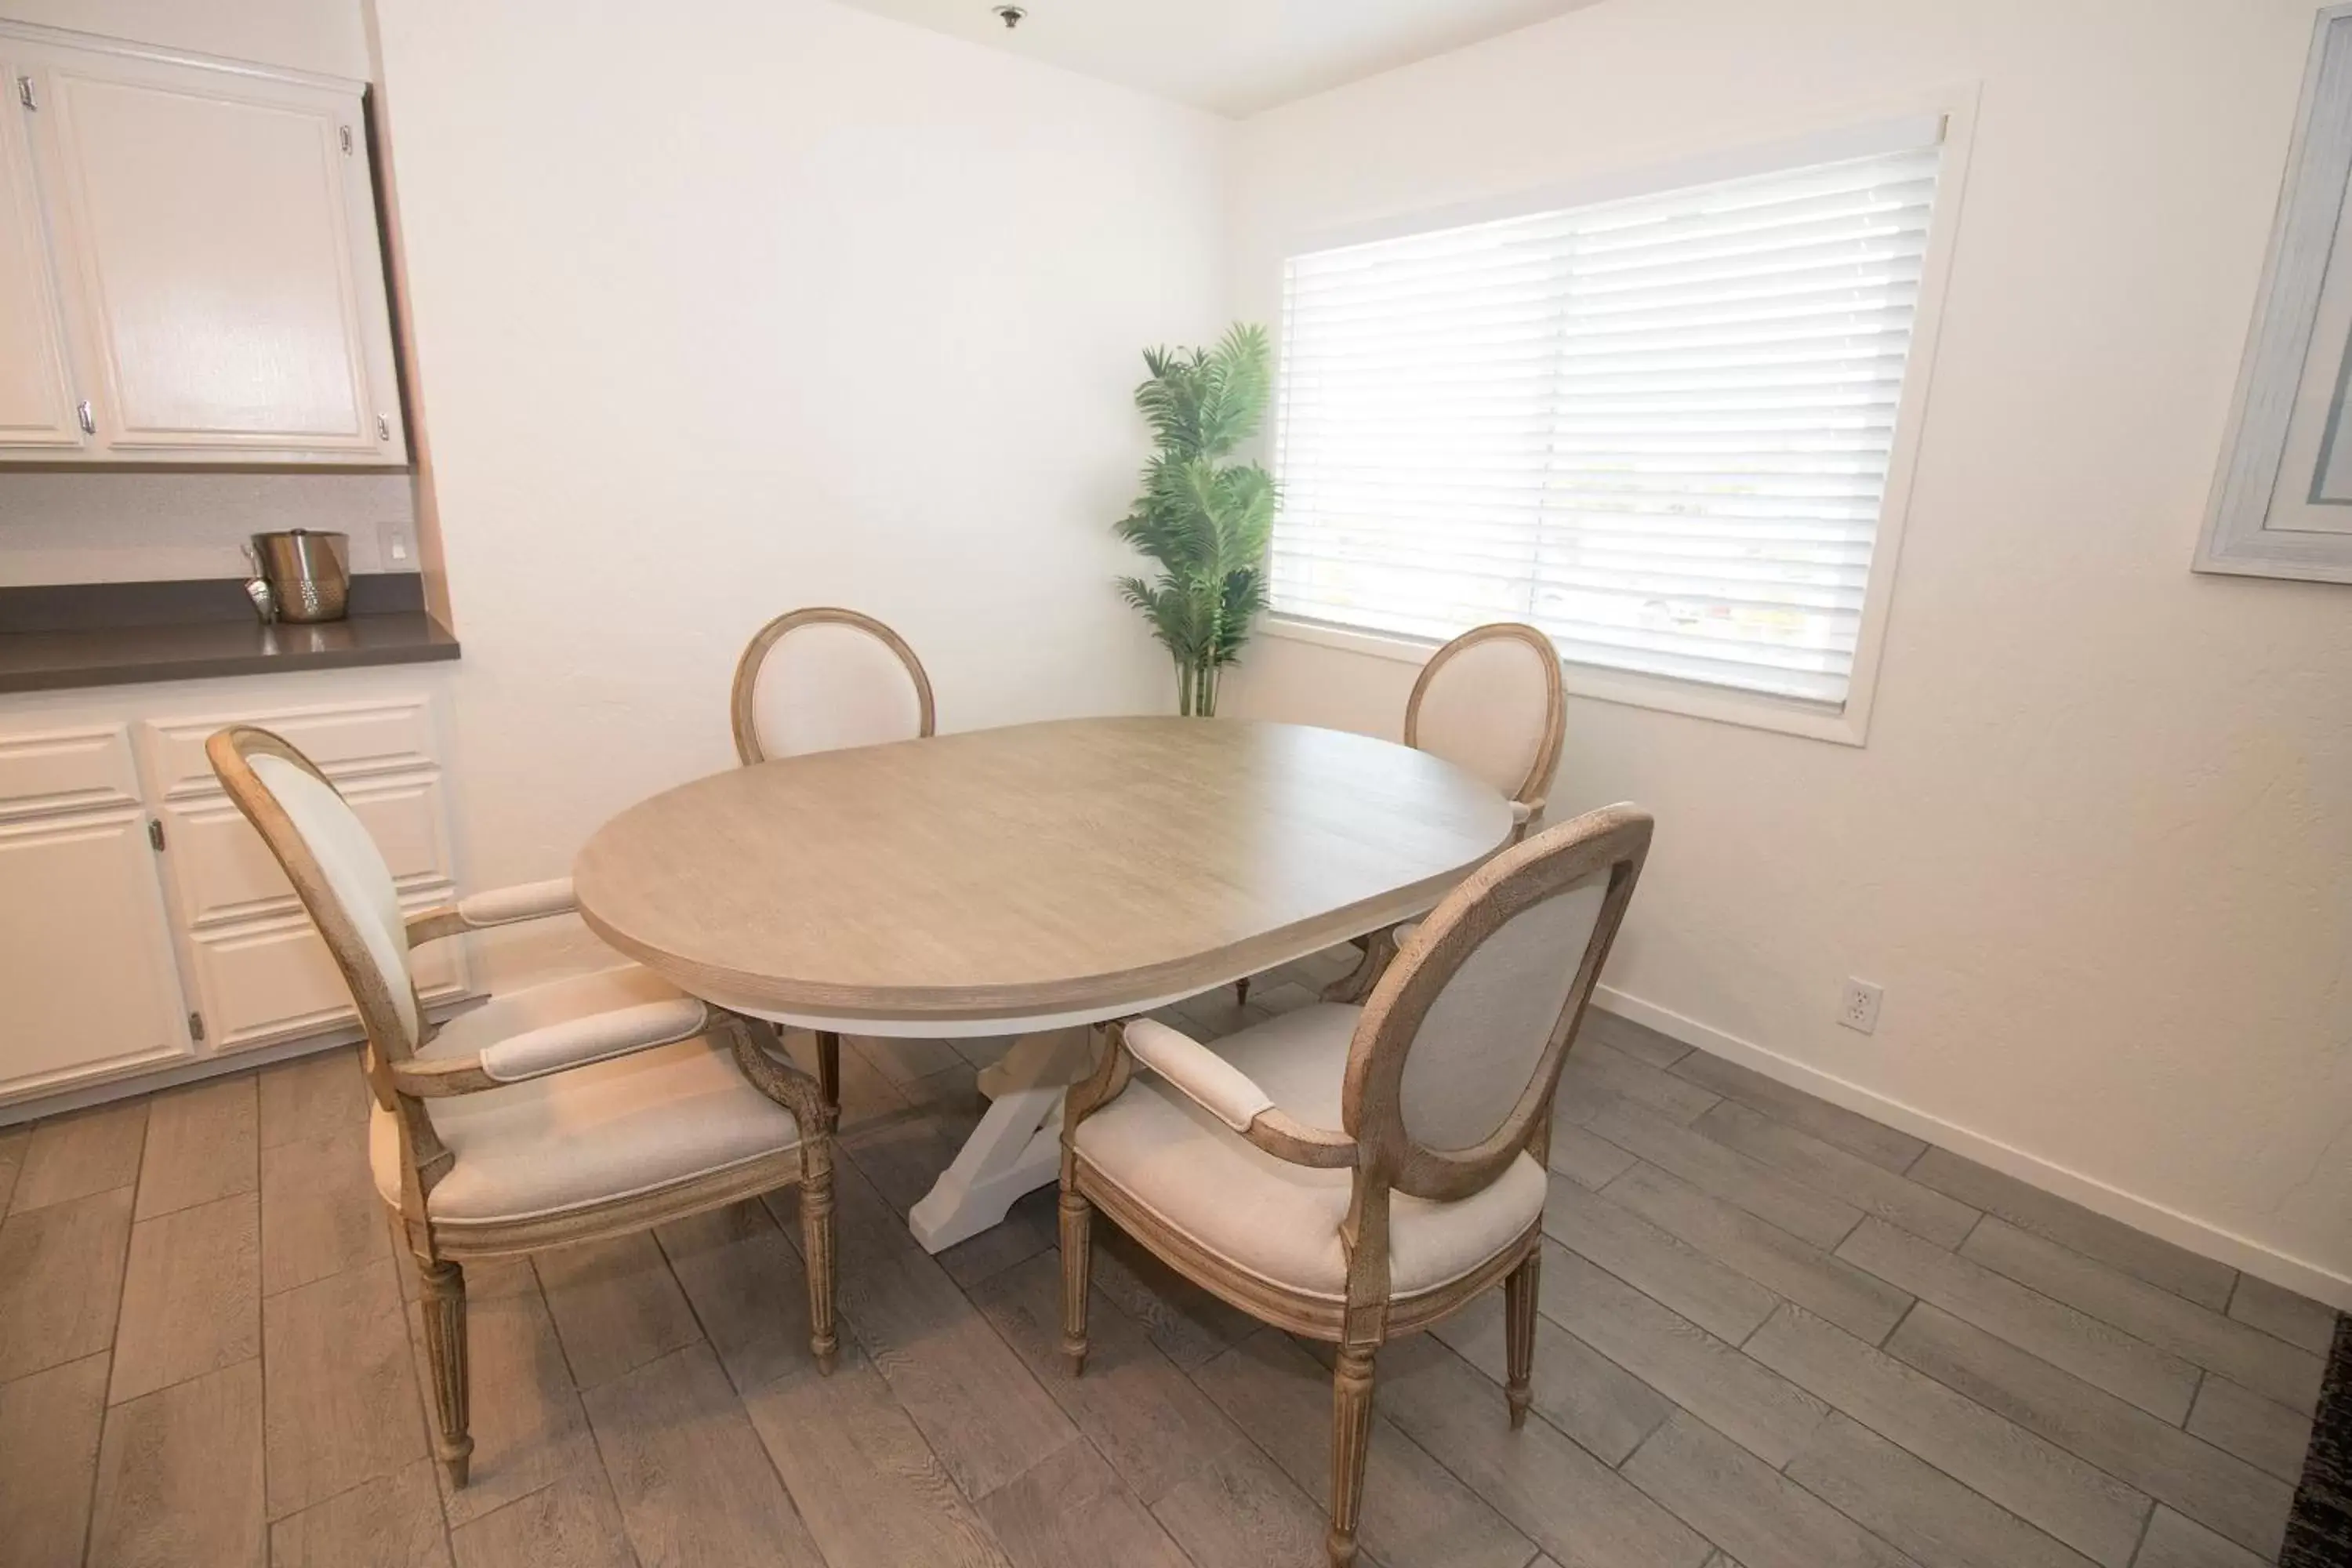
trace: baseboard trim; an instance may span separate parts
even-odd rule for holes
[[[1594,1001],[1601,1007],[1685,1044],[1751,1068],[1775,1080],[1896,1128],[2199,1254],[2344,1310],[2352,1310],[2352,1278],[2284,1254],[2013,1147],[1604,984],[1595,987]]]

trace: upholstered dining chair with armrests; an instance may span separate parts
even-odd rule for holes
[[[835,1358],[832,1119],[817,1082],[790,1063],[772,1028],[688,997],[643,967],[626,965],[499,995],[436,1028],[425,1019],[411,976],[410,951],[449,935],[562,913],[572,909],[568,881],[483,894],[403,921],[393,876],[362,824],[320,769],[278,735],[236,726],[211,736],[206,752],[226,790],[283,868],[348,984],[365,1032],[362,1066],[373,1100],[368,1150],[374,1181],[419,1268],[436,1417],[436,1454],[455,1486],[467,1483],[470,1452],[464,1262],[620,1236],[798,1182],[808,1265],[811,1346],[822,1369]]]
[[[926,670],[909,645],[887,625],[858,612],[834,606],[814,606],[782,614],[755,632],[739,660],[731,688],[730,720],[738,758],[746,766],[782,757],[932,736],[936,728],[935,697]],[[817,1033],[819,1078],[828,1104],[838,1110],[840,1036],[833,1031]]]
[[[1620,805],[1557,826],[1505,850],[1454,889],[1423,920],[1363,1005],[1310,1005],[1206,1045],[1148,1018],[1115,1026],[1097,1068],[1068,1094],[1060,1203],[1065,1354],[1078,1375],[1087,1359],[1090,1219],[1096,1208],[1181,1275],[1276,1328],[1337,1343],[1328,1556],[1334,1566],[1354,1560],[1377,1354],[1385,1340],[1438,1322],[1499,1281],[1507,1292],[1507,1402],[1515,1427],[1528,1411],[1553,1091],[1583,1011],[1632,895],[1653,835],[1648,815]]]
[[[1512,805],[1515,842],[1543,812],[1559,762],[1565,728],[1565,695],[1557,647],[1541,629],[1522,623],[1498,622],[1472,628],[1440,647],[1423,667],[1407,699],[1402,738],[1406,744],[1452,761],[1496,787]],[[1360,1002],[1393,957],[1400,936],[1386,929],[1360,938],[1363,955],[1355,969],[1323,990],[1326,1001]],[[1237,983],[1237,998],[1247,1001],[1248,981]]]

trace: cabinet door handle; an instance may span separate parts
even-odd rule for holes
[[[32,79],[27,75],[19,75],[16,79],[19,100],[24,109],[37,111],[39,108]]]
[[[91,404],[87,400],[82,400],[77,404],[78,420],[81,429],[87,434],[95,435],[96,428]]]

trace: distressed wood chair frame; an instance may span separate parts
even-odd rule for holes
[[[918,738],[929,738],[936,733],[936,707],[933,690],[923,665],[910,646],[889,626],[863,613],[837,606],[813,606],[790,611],[768,622],[751,638],[737,664],[730,692],[730,725],[740,762],[747,767],[770,760],[758,737],[754,700],[760,674],[775,647],[792,631],[814,625],[841,625],[864,632],[884,644],[900,660],[916,689],[919,707]],[[816,1035],[820,1084],[828,1105],[837,1108],[839,1100],[841,1037],[837,1031],[821,1030]]]
[[[1353,1561],[1370,1422],[1375,1352],[1389,1337],[1425,1328],[1456,1311],[1499,1280],[1507,1290],[1507,1403],[1513,1427],[1523,1424],[1528,1405],[1540,1249],[1539,1221],[1465,1278],[1411,1297],[1394,1298],[1390,1287],[1389,1224],[1391,1192],[1435,1201],[1461,1200],[1492,1184],[1522,1151],[1546,1163],[1558,1077],[1643,866],[1654,827],[1648,814],[1620,805],[1565,823],[1503,851],[1446,896],[1375,987],[1352,1037],[1343,1091],[1341,1130],[1309,1128],[1276,1108],[1261,1111],[1239,1135],[1275,1158],[1305,1167],[1351,1171],[1351,1197],[1339,1237],[1349,1264],[1344,1300],[1294,1292],[1244,1271],[1163,1223],[1098,1174],[1076,1145],[1078,1127],[1127,1088],[1136,1066],[1119,1023],[1107,1026],[1108,1045],[1092,1074],[1070,1090],[1065,1116],[1059,1223],[1063,1268],[1064,1353],[1075,1376],[1086,1362],[1090,1219],[1096,1207],[1180,1274],[1255,1317],[1288,1331],[1336,1342],[1329,1561],[1339,1568]],[[1563,1008],[1525,1089],[1497,1129],[1475,1147],[1442,1150],[1415,1142],[1405,1127],[1400,1090],[1405,1065],[1428,1009],[1476,948],[1516,914],[1605,872],[1608,888]]]
[[[464,1262],[620,1237],[799,1183],[814,1354],[827,1373],[835,1362],[833,1106],[817,1081],[788,1062],[774,1026],[705,1004],[709,1035],[725,1035],[739,1068],[760,1091],[792,1112],[801,1132],[796,1147],[719,1172],[542,1217],[453,1227],[434,1225],[425,1199],[455,1166],[456,1155],[440,1140],[423,1101],[503,1087],[485,1070],[479,1057],[428,1061],[416,1054],[438,1031],[416,1003],[419,1038],[415,1044],[358,929],[302,834],[247,761],[256,754],[281,758],[332,789],[332,781],[293,745],[265,729],[235,725],[210,737],[206,754],[228,795],[278,859],[325,942],[353,998],[364,1032],[362,1066],[374,1104],[395,1117],[402,1184],[395,1218],[420,1274],[436,1426],[436,1454],[455,1486],[467,1485],[471,1450]],[[453,905],[419,913],[404,921],[407,949],[478,927]]]
[[[1517,818],[1512,837],[1515,843],[1525,837],[1529,825],[1542,813],[1559,763],[1566,722],[1565,694],[1559,655],[1550,638],[1538,628],[1518,622],[1496,622],[1473,628],[1444,644],[1420,670],[1406,703],[1403,742],[1419,750],[1423,705],[1436,678],[1449,662],[1477,645],[1499,639],[1524,642],[1538,655],[1546,689],[1544,726],[1529,772],[1509,796]],[[1363,955],[1357,967],[1325,988],[1321,994],[1327,1002],[1361,1003],[1396,954],[1396,931],[1385,928],[1360,938]],[[1237,993],[1245,1003],[1248,990],[1244,981]]]

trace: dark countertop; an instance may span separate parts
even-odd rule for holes
[[[0,590],[0,693],[456,659],[461,651],[455,637],[425,611],[412,576],[404,582],[353,580],[354,613],[342,622],[260,625],[235,582]]]

